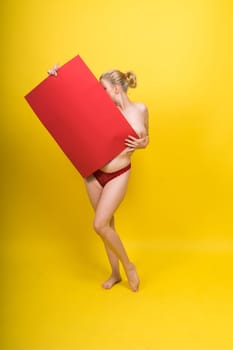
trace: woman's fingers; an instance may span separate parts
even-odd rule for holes
[[[49,75],[57,76],[58,75],[57,72],[59,68],[58,64],[54,65],[50,70],[49,68],[48,72]]]
[[[126,146],[131,148],[134,149],[139,148],[143,148],[145,145],[145,137],[141,138],[136,138],[130,135],[125,140],[125,144]]]
[[[130,135],[129,134],[126,140],[130,140],[134,141],[138,140],[138,139]]]
[[[137,142],[135,138],[131,139],[132,138],[127,138],[125,141],[125,145],[131,148],[136,148],[137,146]]]

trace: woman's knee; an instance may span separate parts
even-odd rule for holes
[[[94,229],[96,232],[98,234],[103,237],[106,235],[106,232],[109,226],[109,224],[105,221],[97,217],[95,217],[94,220],[93,225]]]

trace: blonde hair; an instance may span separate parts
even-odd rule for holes
[[[124,73],[120,71],[115,69],[116,70],[111,70],[106,72],[101,75],[99,80],[104,79],[108,80],[112,85],[119,85],[122,87],[123,91],[127,92],[128,87],[132,88],[136,88],[137,84],[137,80],[136,76],[133,72],[129,71]]]

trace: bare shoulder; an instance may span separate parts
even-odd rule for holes
[[[136,110],[137,108],[137,112],[139,124],[143,125],[143,127],[146,132],[147,135],[148,133],[148,123],[149,125],[148,118],[148,109],[146,105],[144,103],[136,102],[135,105]]]
[[[139,111],[143,113],[147,113],[148,115],[148,109],[146,105],[144,103],[136,102],[135,105],[138,109]]]
[[[149,123],[148,122],[148,110],[147,106],[143,103],[137,103],[135,104],[137,109],[139,113],[143,119],[145,124]]]

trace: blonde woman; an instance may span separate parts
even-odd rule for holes
[[[131,156],[135,150],[144,148],[149,144],[148,131],[148,113],[147,108],[144,104],[131,101],[127,94],[128,88],[135,88],[137,84],[135,73],[129,72],[124,73],[118,70],[111,70],[101,75],[100,82],[107,93],[137,134],[138,138],[129,135],[125,142],[125,149],[108,163],[85,179],[85,184],[90,201],[95,212],[94,223],[94,229],[101,238],[104,244],[111,267],[111,276],[102,284],[102,288],[109,289],[121,281],[119,262],[121,262],[128,280],[129,285],[132,291],[138,291],[140,281],[135,266],[129,258],[125,248],[119,236],[116,231],[114,223],[114,213],[122,201],[126,192],[130,174],[131,162]],[[57,75],[58,66],[55,66],[47,73],[51,75]]]
[[[119,262],[121,262],[127,277],[129,285],[132,291],[137,291],[139,288],[139,278],[135,266],[131,261],[121,240],[115,229],[114,222],[114,213],[122,201],[126,192],[130,174],[131,162],[131,156],[135,150],[145,148],[148,144],[149,140],[148,135],[148,113],[147,108],[144,104],[131,101],[127,94],[128,88],[135,88],[137,84],[135,73],[129,72],[124,73],[118,70],[111,70],[101,75],[100,79],[100,83],[126,119],[138,135],[138,139],[129,135],[125,142],[125,149],[108,163],[89,177],[85,179],[85,184],[90,200],[95,212],[94,223],[94,228],[103,241],[112,271],[110,276],[102,285],[102,287],[109,290],[112,286],[121,281],[121,277],[119,267]]]

